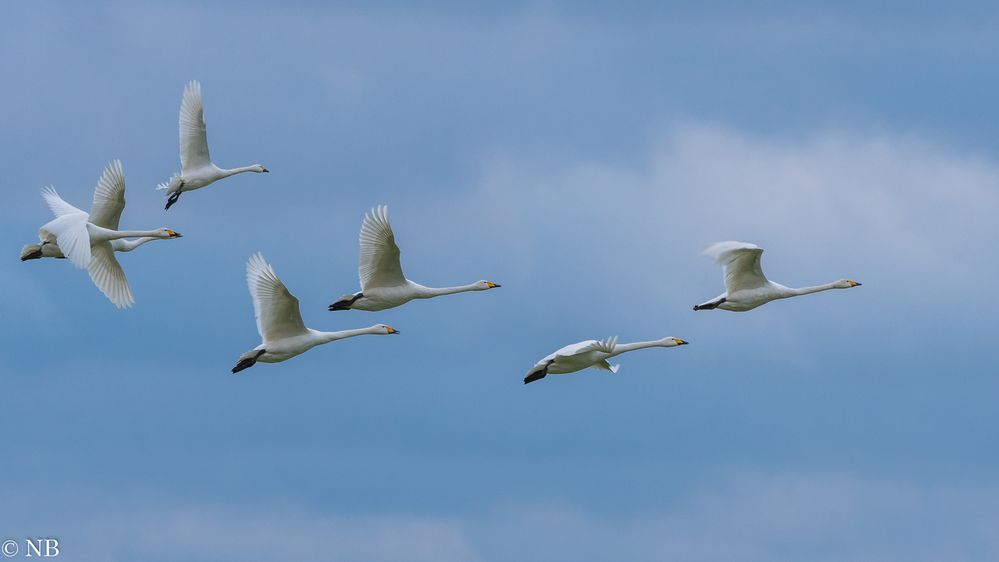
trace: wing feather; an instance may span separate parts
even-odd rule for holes
[[[90,222],[101,227],[113,230],[118,230],[121,215],[125,205],[125,178],[120,160],[115,160],[107,165],[95,189],[90,215]]]
[[[377,206],[366,214],[363,220],[359,238],[360,242],[359,274],[362,292],[371,288],[396,286],[404,284],[406,280],[401,269],[400,256],[400,251],[394,240],[394,235],[389,220],[387,206]]]
[[[109,300],[119,308],[126,308],[132,306],[134,299],[128,282],[122,267],[115,257],[113,248],[108,241],[94,246],[92,250],[92,258],[88,267],[89,274],[94,283]]]
[[[85,212],[70,204],[61,198],[53,186],[45,186],[41,192],[43,197],[55,217],[60,217],[66,215]]]
[[[724,277],[726,289],[729,294],[742,290],[754,289],[766,286],[769,282],[763,273],[760,261],[763,249],[753,244],[741,242],[728,241],[716,243],[705,250],[705,254],[712,257],[720,264],[724,266]]]
[[[180,156],[183,175],[212,163],[209,152],[200,83],[196,81],[190,81],[185,88],[180,109],[179,122]]]
[[[266,344],[267,342],[303,334],[308,331],[301,317],[298,299],[292,295],[278,277],[271,266],[267,263],[259,252],[250,258],[246,265],[247,283],[253,302],[258,331]]]
[[[55,242],[73,265],[81,269],[89,266],[91,259],[91,248],[89,232],[87,228],[88,215],[78,209],[73,213],[63,214],[42,226],[39,231],[39,239],[43,242]]]

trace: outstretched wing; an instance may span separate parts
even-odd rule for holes
[[[203,103],[199,81],[191,81],[186,86],[183,95],[179,118],[180,157],[183,174],[210,164],[211,160],[208,147],[206,126],[203,113]]]
[[[378,206],[365,215],[360,232],[360,248],[359,275],[362,292],[369,289],[379,287],[397,286],[405,283],[405,278],[401,270],[400,257],[400,251],[394,240],[394,236],[389,220],[387,206]]]
[[[720,264],[724,266],[724,278],[727,292],[731,294],[737,291],[761,288],[769,283],[762,271],[760,261],[763,249],[753,244],[741,242],[728,241],[716,243],[705,250],[705,254],[712,257]]]
[[[113,160],[105,169],[96,187],[90,214],[90,222],[101,227],[118,231],[120,218],[125,205],[125,180],[122,166],[120,160]]]
[[[119,308],[126,308],[132,306],[134,299],[124,272],[116,258],[111,243],[105,242],[94,246],[92,250],[92,258],[88,267],[89,274],[94,283],[109,300]]]
[[[47,204],[55,217],[60,217],[66,215],[78,213],[86,214],[83,211],[68,203],[60,197],[54,187],[47,186],[42,189],[41,193]]]
[[[301,317],[298,299],[292,295],[278,277],[271,266],[267,263],[259,252],[250,258],[246,265],[247,283],[252,298],[258,330],[265,344],[270,341],[305,334],[307,330]]]

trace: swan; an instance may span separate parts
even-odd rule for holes
[[[360,249],[359,272],[361,292],[345,295],[328,307],[330,311],[353,309],[379,311],[399,306],[413,300],[470,291],[481,291],[501,287],[497,284],[483,280],[463,286],[440,288],[424,287],[405,278],[401,269],[400,254],[389,220],[387,206],[377,206],[364,216],[360,233]]]
[[[667,337],[659,340],[626,344],[617,344],[617,336],[600,341],[596,340],[588,340],[568,345],[545,357],[535,364],[524,379],[524,385],[543,378],[549,374],[565,374],[579,371],[591,367],[615,373],[620,369],[618,364],[611,365],[607,360],[612,357],[639,349],[655,347],[673,347],[689,344],[685,341],[674,337]]]
[[[300,313],[299,300],[290,293],[271,267],[259,252],[250,258],[246,265],[247,284],[251,295],[258,331],[262,339],[262,343],[239,357],[237,364],[231,369],[234,374],[250,367],[259,361],[267,363],[281,362],[303,353],[316,346],[337,340],[367,334],[376,335],[399,334],[397,330],[382,323],[365,328],[335,332],[322,332],[305,327]]]
[[[168,197],[165,209],[169,209],[179,198],[182,192],[192,191],[206,186],[218,180],[237,174],[246,172],[267,173],[268,169],[259,164],[229,169],[221,169],[211,162],[207,140],[206,126],[203,113],[203,103],[200,82],[191,80],[185,87],[180,108],[179,127],[181,172],[173,175],[169,181],[159,184],[156,190],[167,190]]]
[[[694,311],[718,309],[740,312],[748,311],[774,300],[809,294],[832,289],[846,289],[859,286],[862,284],[845,278],[828,284],[801,288],[791,288],[769,281],[762,272],[760,260],[763,249],[753,244],[733,241],[715,243],[705,250],[704,254],[714,258],[718,263],[724,266],[725,292],[711,300],[693,307]]]
[[[52,186],[44,188],[41,193],[56,218],[39,229],[40,247],[43,257],[46,253],[63,255],[78,268],[87,268],[93,282],[117,308],[127,308],[135,302],[123,270],[114,255],[114,251],[129,251],[152,239],[180,238],[180,234],[168,228],[145,231],[117,230],[124,203],[125,180],[121,162],[116,159],[106,167],[96,187],[90,215],[63,200]],[[120,240],[124,238],[138,238],[133,241]]]

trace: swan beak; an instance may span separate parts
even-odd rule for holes
[[[850,286],[853,287],[860,286],[863,284],[855,281],[850,280]]]
[[[389,334],[398,334],[401,333],[397,330],[391,327],[386,327],[388,335]]]
[[[687,345],[690,343],[688,342],[678,338],[674,338],[676,345]]]
[[[175,231],[171,230],[168,229],[167,232],[171,238],[178,238],[183,236],[179,233]]]
[[[269,173],[269,171],[266,167],[262,167],[262,172],[265,173]]]
[[[491,289],[492,288],[498,288],[502,286],[499,284],[494,283],[490,282],[486,282],[487,286]]]

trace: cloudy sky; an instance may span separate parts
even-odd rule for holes
[[[999,208],[999,12],[987,4],[918,9],[907,3],[778,4],[635,2],[404,3],[244,2],[4,3],[0,27],[0,145],[4,158],[0,325],[4,356],[0,379],[0,538],[58,537],[67,560],[601,561],[606,560],[994,560],[999,557],[999,449],[993,285]],[[16,255],[50,217],[38,190],[53,184],[68,201],[86,209],[103,166],[121,158],[129,185],[123,228],[173,227],[185,235],[121,257],[136,297],[135,308],[119,312],[71,264],[53,259],[20,263]],[[307,325],[328,331],[388,322],[401,336],[338,341],[282,364],[260,364],[236,377],[228,372],[240,354],[259,343],[244,277],[244,261],[259,249],[300,301]],[[388,204],[408,277],[431,286],[490,279],[503,289],[415,303],[381,313],[325,311],[331,300],[357,288],[357,233],[363,213],[375,204]],[[726,238],[759,243],[768,277],[788,285],[811,285],[849,277],[864,287],[771,304],[747,314],[689,310],[722,291],[721,272],[699,251]],[[177,170],[177,112],[183,85],[201,80],[213,158],[223,167],[262,163],[273,173],[242,175],[184,197],[166,214],[154,186]],[[617,375],[594,371],[522,385],[522,377],[537,359],[570,342],[615,335],[628,342],[676,335],[693,345],[629,354]]]

